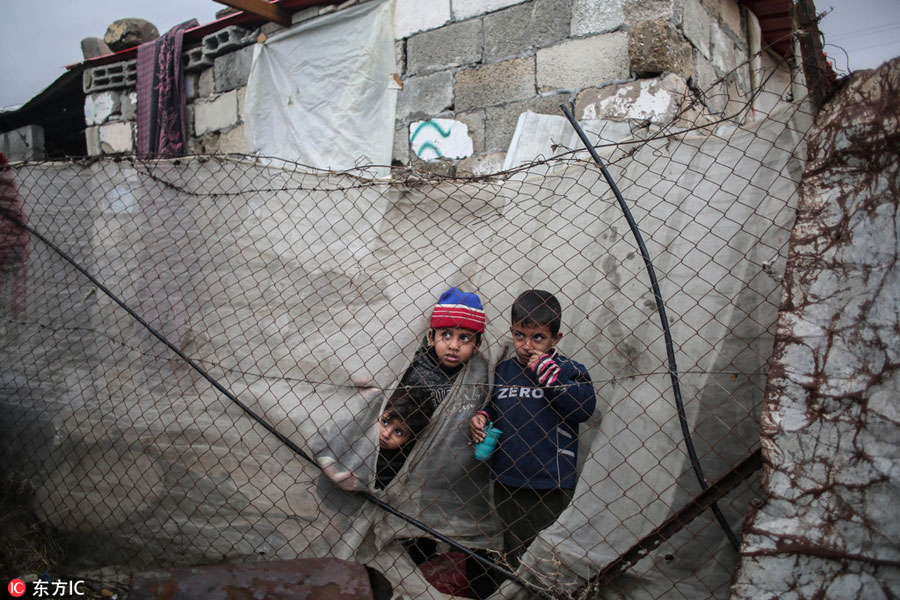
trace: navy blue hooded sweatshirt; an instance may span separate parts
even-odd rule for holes
[[[576,482],[577,442],[578,425],[588,419],[595,409],[596,399],[591,379],[584,366],[557,353],[553,360],[561,367],[558,379],[552,386],[544,387],[539,384],[535,373],[513,356],[496,366],[493,394],[486,409],[494,425],[502,430],[499,446],[492,458],[492,478],[507,486],[537,489],[574,488]]]

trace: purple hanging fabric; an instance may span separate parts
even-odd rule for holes
[[[175,26],[158,39],[139,45],[137,56],[137,154],[142,157],[160,156],[164,157],[185,155],[187,148],[187,120],[182,58],[183,36],[185,31],[198,25],[197,19],[193,19]]]

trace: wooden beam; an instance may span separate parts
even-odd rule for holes
[[[795,24],[801,52],[802,66],[806,80],[806,84],[817,111],[836,88],[836,75],[828,64],[823,50],[822,37],[817,24],[822,17],[816,14],[813,0],[798,0],[794,6],[795,10]]]
[[[269,2],[265,0],[214,0],[214,1],[227,6],[253,14],[286,27],[292,26],[292,13],[285,9]]]

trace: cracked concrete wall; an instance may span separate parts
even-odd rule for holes
[[[742,565],[731,594],[734,599],[900,598],[900,521],[897,517],[900,480],[900,285],[900,165],[900,110],[895,100],[900,88],[900,58],[871,71],[857,72],[821,113],[809,143],[809,153],[784,284],[784,294],[762,420],[762,441],[766,466],[767,499],[746,522],[742,551]]]

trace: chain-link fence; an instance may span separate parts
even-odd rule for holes
[[[200,156],[158,161],[124,158],[20,165],[4,170],[0,403],[2,468],[24,488],[30,514],[62,540],[67,553],[56,568],[75,574],[106,566],[107,573],[295,557],[336,557],[367,563],[408,598],[544,594],[551,597],[725,597],[739,558],[735,544],[748,506],[759,497],[759,417],[790,234],[811,110],[775,78],[768,78],[751,105],[729,104],[725,118],[713,120],[700,103],[688,103],[666,127],[634,122],[630,139],[597,147],[631,214],[624,214],[600,168],[581,150],[493,176],[462,180],[397,169],[390,180],[369,179],[365,170],[335,173],[253,156]],[[556,427],[522,461],[577,460],[577,487],[519,559],[504,552],[503,496],[491,481],[489,463],[474,458],[469,425],[475,413],[515,394],[523,408],[546,391],[494,381],[494,366],[515,356],[509,309],[520,292],[532,288],[552,291],[563,307],[558,352],[585,367],[596,402],[588,420],[576,425],[577,453],[567,450]],[[414,359],[428,359],[430,316],[440,294],[451,286],[479,294],[488,321],[476,352],[460,368],[437,368],[446,380],[413,382],[435,400],[426,425],[386,477],[379,421]],[[628,224],[632,214],[652,264],[670,328],[664,330],[643,254]],[[601,122],[584,122],[591,139],[603,139]],[[563,377],[555,393],[578,384]],[[13,223],[24,217],[31,234]]]

